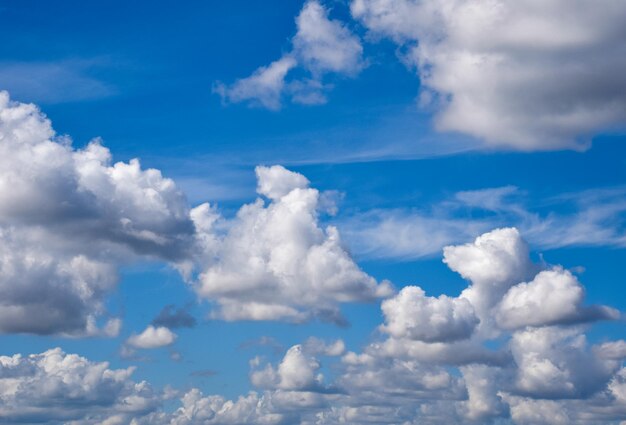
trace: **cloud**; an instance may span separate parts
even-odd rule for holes
[[[604,306],[583,307],[584,289],[577,280],[570,272],[558,267],[538,273],[531,282],[518,284],[511,288],[504,296],[497,309],[496,317],[500,325],[507,328],[521,328],[527,326],[538,326],[582,322],[595,320],[608,319],[617,320],[620,316],[620,312]]]
[[[157,327],[150,325],[141,333],[130,336],[126,342],[130,346],[134,348],[145,349],[153,349],[168,346],[173,344],[177,338],[176,334],[165,327]]]
[[[436,255],[443,247],[465,241],[496,227],[515,226],[526,239],[539,248],[550,249],[575,246],[598,246],[621,247],[626,246],[623,230],[626,205],[622,200],[626,192],[624,187],[602,187],[571,193],[559,194],[545,198],[532,199],[521,189],[510,186],[458,192],[446,199],[435,202],[428,207],[415,210],[397,209],[375,209],[367,212],[341,218],[337,223],[357,258],[408,260]],[[547,213],[543,207],[550,206]]]
[[[165,306],[153,320],[152,323],[155,327],[180,328],[184,327],[188,328],[192,328],[197,324],[197,320],[189,312],[186,307],[177,308],[172,304],[170,304]]]
[[[383,301],[381,308],[385,317],[386,324],[381,329],[397,338],[406,338],[429,342],[445,342],[469,338],[479,321],[470,302],[463,298],[452,298],[442,295],[438,298],[425,296],[425,292],[421,288],[413,286],[403,288],[397,296]]]
[[[323,83],[325,76],[332,74],[351,77],[356,75],[365,65],[362,58],[363,48],[359,39],[341,21],[329,19],[329,10],[316,0],[309,0],[304,5],[296,19],[297,32],[291,41],[292,50],[267,66],[263,66],[254,71],[251,76],[237,80],[230,87],[218,81],[214,86],[214,91],[221,96],[224,101],[233,103],[246,102],[254,106],[259,106],[272,110],[279,110],[285,97],[289,97],[292,102],[309,105],[326,103],[326,92],[331,87]],[[287,80],[288,73],[300,67],[309,77],[298,77]]]
[[[6,356],[0,356],[0,417],[4,423],[64,423],[76,420],[86,420],[82,423],[94,423],[116,417],[129,423],[133,416],[143,416],[159,407],[163,397],[146,382],[136,382],[131,379],[134,368],[122,369],[110,369],[107,362],[94,362],[74,354],[67,354],[57,347],[39,354]]]
[[[119,327],[118,318],[100,324],[106,313],[103,302],[116,285],[117,266],[139,258],[154,258],[174,262],[186,257],[194,239],[194,228],[184,196],[171,180],[163,178],[158,169],[143,170],[138,161],[112,163],[110,152],[96,140],[79,150],[73,149],[69,137],[56,135],[49,120],[34,105],[10,101],[7,92],[0,92],[0,262],[0,291],[1,297],[0,332],[16,333],[61,334],[77,336],[115,334]]]
[[[259,370],[253,370],[250,376],[252,384],[260,388],[273,389],[278,389],[294,391],[312,391],[321,390],[323,377],[319,372],[320,364],[316,358],[304,351],[302,345],[295,345],[288,350],[277,368],[269,364],[264,368]]]
[[[114,95],[118,92],[115,87],[90,75],[90,71],[103,65],[103,61],[98,59],[90,60],[67,60],[52,62],[0,62],[0,80],[3,84],[0,89],[9,91],[18,98],[34,102],[50,104],[96,100]]]
[[[318,222],[320,195],[317,190],[308,187],[308,181],[302,176],[278,166],[270,167],[257,167],[258,193],[269,198],[268,205],[261,199],[242,207],[232,221],[228,223],[228,230],[221,240],[213,259],[202,272],[196,289],[200,297],[216,301],[218,307],[213,316],[227,320],[282,320],[300,322],[315,317],[341,323],[337,304],[342,302],[371,301],[390,294],[392,290],[388,282],[379,283],[359,269],[342,246],[337,229],[331,226],[321,229]]]
[[[443,131],[460,132],[484,140],[485,146],[526,151],[587,148],[594,134],[624,125],[626,118],[626,78],[618,71],[626,66],[624,36],[622,18],[626,12],[626,6],[617,2],[599,8],[594,1],[581,1],[574,9],[567,0],[555,0],[539,3],[530,0],[513,2],[484,0],[476,2],[457,0],[351,0],[351,14],[375,36],[390,38],[401,47],[403,61],[417,69],[422,85],[422,99],[434,99],[436,128]]]

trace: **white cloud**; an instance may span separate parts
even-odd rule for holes
[[[302,345],[295,345],[288,350],[279,365],[275,368],[268,363],[263,369],[253,370],[250,375],[251,381],[257,387],[269,389],[279,389],[293,391],[316,391],[322,389],[322,384],[323,376],[319,373],[320,365],[316,358],[304,351]]]
[[[626,79],[620,71],[626,66],[626,47],[622,22],[626,11],[624,3],[616,2],[599,6],[592,0],[581,1],[574,7],[566,0],[552,0],[541,2],[530,0],[511,2],[492,0],[469,2],[462,0],[352,0],[351,14],[373,34],[393,39],[403,49],[403,59],[417,68],[425,93],[435,94],[437,105],[436,125],[440,130],[460,132],[482,139],[488,147],[502,147],[520,150],[585,149],[595,133],[623,125],[626,120]]]
[[[257,167],[259,193],[270,197],[269,205],[260,199],[241,208],[235,219],[230,222],[213,261],[209,263],[200,276],[197,291],[201,297],[217,301],[218,308],[214,315],[227,320],[274,320],[303,321],[315,316],[332,321],[341,321],[337,302],[370,301],[390,294],[392,290],[388,282],[379,283],[359,269],[342,246],[337,229],[333,227],[321,228],[318,223],[319,192],[307,186],[308,182],[304,177],[278,166],[270,167]]]
[[[153,349],[168,346],[174,343],[177,338],[177,335],[166,327],[156,327],[149,324],[142,333],[130,336],[126,342],[131,347],[143,349]]]
[[[618,319],[620,315],[618,311],[604,306],[583,307],[584,289],[575,277],[568,271],[558,267],[550,270],[545,270],[536,275],[532,281],[515,285],[504,296],[496,310],[496,315],[499,325],[508,328],[519,328],[527,326],[538,326],[606,319]]]
[[[329,10],[316,0],[309,0],[304,5],[296,19],[297,32],[291,40],[293,47],[291,51],[269,65],[258,68],[251,76],[238,80],[230,86],[217,82],[214,91],[226,101],[235,103],[248,102],[252,105],[274,110],[279,110],[285,97],[290,97],[291,102],[310,105],[326,103],[326,93],[331,86],[324,83],[325,76],[332,74],[347,76],[354,76],[365,66],[362,58],[363,48],[359,39],[341,21],[329,19]],[[287,80],[288,72],[301,67],[309,76]]]
[[[120,320],[114,319],[100,329],[100,319],[105,313],[103,302],[116,285],[116,267],[141,256],[177,261],[185,257],[194,239],[194,230],[185,198],[171,180],[163,178],[158,170],[142,170],[137,160],[112,164],[110,152],[96,140],[80,151],[73,149],[69,138],[56,135],[49,121],[34,105],[12,102],[6,92],[0,92],[0,270],[0,332],[53,333],[77,336],[115,334]]]
[[[123,419],[125,423],[129,423],[133,416],[141,416],[156,409],[161,404],[162,396],[156,392],[145,382],[134,382],[131,378],[134,368],[112,370],[106,362],[93,362],[74,354],[67,354],[57,347],[40,354],[5,356],[0,356],[0,417],[4,423],[67,423],[73,420],[85,420],[84,424],[100,422],[112,417]]]
[[[469,338],[479,321],[470,302],[463,298],[452,298],[442,295],[438,298],[432,297],[427,297],[421,288],[413,286],[404,287],[395,297],[383,301],[381,308],[385,317],[386,324],[381,327],[382,330],[397,338],[406,338],[429,342],[445,342]]]
[[[363,48],[358,38],[349,31],[340,21],[328,19],[328,10],[316,1],[308,1],[296,19],[297,33],[293,39],[294,51],[306,68],[315,74],[330,72],[352,75],[360,71],[363,66],[362,57]]]

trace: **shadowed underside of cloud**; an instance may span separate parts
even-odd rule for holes
[[[179,394],[172,390],[157,392],[147,384],[131,381],[132,370],[110,370],[107,365],[55,350],[29,356],[0,357],[0,417],[9,422],[54,423],[71,420],[87,424],[262,424],[484,424],[495,423],[536,424],[609,424],[626,418],[626,370],[621,366],[626,358],[626,341],[618,340],[590,346],[584,333],[593,320],[618,318],[620,313],[606,306],[584,306],[582,286],[571,273],[559,267],[531,263],[528,247],[514,228],[502,228],[482,235],[470,244],[445,247],[444,262],[468,281],[468,286],[458,297],[445,296],[431,297],[418,287],[408,286],[382,303],[384,321],[373,341],[360,352],[346,352],[343,341],[326,342],[313,337],[288,349],[276,365],[258,356],[250,361],[250,383],[259,390],[230,401],[219,395],[205,396],[198,388]],[[141,348],[150,348],[159,337],[159,330],[151,327],[128,343]],[[163,401],[180,395],[179,407],[165,411]],[[261,188],[278,197],[290,187],[286,186],[276,192],[261,183]],[[292,184],[307,184],[296,176],[292,176]],[[330,378],[324,375],[323,370],[333,370]],[[322,362],[331,367],[322,370]]]

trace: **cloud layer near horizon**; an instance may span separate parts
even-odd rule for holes
[[[131,381],[132,370],[110,370],[107,365],[55,350],[28,356],[0,357],[0,416],[9,420],[51,424],[71,420],[81,424],[253,424],[452,424],[485,424],[500,419],[519,424],[610,424],[626,417],[626,372],[622,365],[626,355],[626,341],[619,340],[590,345],[584,334],[594,320],[615,320],[621,315],[610,307],[585,305],[580,282],[569,272],[557,266],[531,263],[527,246],[515,229],[503,228],[484,234],[471,243],[445,248],[443,261],[468,280],[468,287],[458,296],[428,296],[419,287],[409,286],[382,303],[384,320],[375,339],[360,352],[346,352],[343,341],[326,342],[313,338],[288,349],[277,365],[255,356],[250,362],[250,382],[258,390],[230,401],[219,395],[206,396],[196,387],[184,393],[154,390],[148,383]],[[164,400],[181,397],[174,411],[163,409]],[[55,398],[55,411],[46,410],[47,400]],[[333,370],[329,377],[322,370]]]

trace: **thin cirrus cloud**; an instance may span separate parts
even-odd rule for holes
[[[97,59],[91,60],[64,60],[52,62],[0,62],[0,79],[3,85],[3,89],[10,90],[13,95],[25,100],[46,104],[54,104],[101,99],[117,94],[117,90],[114,86],[91,75],[94,68],[102,66],[102,61]]]
[[[470,239],[494,227],[514,225],[535,246],[547,249],[575,246],[600,246],[623,247],[626,243],[622,230],[624,223],[623,214],[626,210],[626,203],[622,200],[626,192],[623,186],[598,188],[578,192],[555,195],[542,199],[532,199],[522,190],[513,186],[501,187],[458,192],[423,209],[375,209],[362,213],[340,218],[338,224],[357,257],[369,259],[413,259],[433,256],[444,246]]]
[[[230,85],[216,83],[213,90],[220,95],[225,102],[234,103],[243,102],[273,110],[280,109],[285,98],[289,98],[293,103],[308,104],[320,104],[326,102],[326,93],[330,87],[324,83],[324,75],[334,74],[351,77],[356,75],[365,65],[362,58],[363,48],[359,39],[341,21],[328,19],[329,11],[320,2],[313,0],[306,2],[296,20],[297,32],[291,41],[292,50],[270,64],[259,68],[250,76],[236,81]],[[307,77],[287,79],[288,75],[298,68],[304,70]]]
[[[622,366],[626,355],[626,341],[618,340],[589,345],[584,331],[598,318],[588,316],[583,327],[585,309],[579,284],[565,269],[531,262],[527,245],[516,229],[502,228],[482,235],[471,243],[445,248],[444,262],[468,280],[468,286],[457,298],[427,297],[424,292],[408,286],[387,301],[403,304],[396,310],[383,305],[382,332],[360,352],[345,352],[343,341],[327,342],[315,338],[289,348],[275,365],[255,356],[250,362],[250,382],[258,389],[231,401],[220,395],[204,395],[197,387],[182,393],[155,390],[147,383],[131,381],[132,369],[112,370],[106,365],[55,350],[28,356],[0,357],[0,383],[18,382],[17,391],[7,390],[2,395],[16,401],[0,412],[15,421],[38,423],[73,420],[89,423],[180,424],[225,424],[258,423],[278,425],[294,423],[333,425],[343,423],[470,424],[513,420],[517,424],[556,424],[613,423],[622,419],[626,408],[626,369]],[[538,292],[553,303],[550,315],[533,304]],[[453,320],[457,307],[452,300],[463,300],[476,314],[464,314]],[[52,397],[56,416],[42,417],[39,409]],[[322,362],[332,364],[333,374],[329,380],[322,372]],[[521,315],[508,308],[516,298],[525,300],[516,306],[525,310]],[[609,313],[603,319],[616,320],[618,312],[603,306]],[[425,314],[445,320],[418,323]],[[470,324],[463,333],[458,332],[460,320]],[[74,384],[90,376],[88,387]],[[179,406],[173,410],[165,408],[164,401]],[[55,392],[42,392],[42,388],[56,388]],[[108,398],[101,398],[105,387]],[[511,328],[511,320],[520,325]]]

